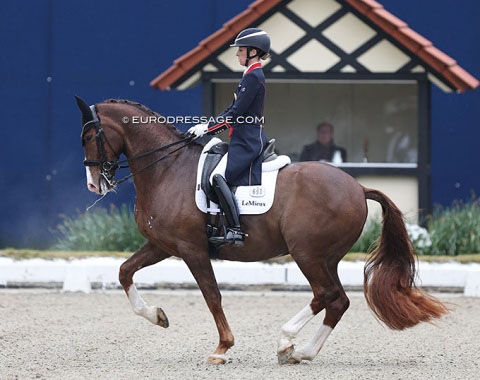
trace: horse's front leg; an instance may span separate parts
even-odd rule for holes
[[[223,311],[221,304],[221,297],[208,253],[197,251],[194,257],[188,256],[183,258],[185,261],[196,281],[213,316],[219,333],[219,344],[213,353],[207,359],[209,363],[218,364],[225,364],[227,359],[226,354],[227,350],[234,345],[234,338]]]
[[[151,243],[147,241],[140,249],[121,265],[119,275],[119,280],[126,293],[134,311],[136,314],[142,316],[154,324],[167,328],[169,324],[167,317],[161,308],[147,305],[143,299],[139,294],[133,282],[133,277],[134,273],[142,268],[152,265],[171,256],[164,253]]]

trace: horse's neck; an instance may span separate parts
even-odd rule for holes
[[[139,155],[149,150],[152,150],[179,140],[183,137],[177,135],[166,126],[161,124],[143,123],[133,124],[131,123],[124,126],[125,137],[125,150],[124,152],[127,158],[131,158]]]
[[[137,193],[137,197],[142,198],[150,195],[153,187],[175,185],[163,179],[172,175],[170,174],[190,169],[193,174],[196,170],[196,164],[201,152],[188,146],[179,150],[148,168],[143,169],[148,165],[159,158],[176,149],[185,143],[180,143],[164,150],[139,159],[135,159],[129,162],[130,172],[139,174],[134,175],[133,179]],[[128,159],[132,158],[148,151],[153,150],[180,140],[182,136],[176,133],[169,127],[165,125],[155,124],[132,124],[124,126],[125,136],[125,154]]]

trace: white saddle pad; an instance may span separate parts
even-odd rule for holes
[[[266,212],[271,208],[274,198],[276,181],[279,169],[291,163],[290,157],[283,155],[279,155],[275,160],[262,164],[262,185],[250,186],[238,186],[235,195],[239,209],[240,214],[261,214]],[[200,157],[197,170],[196,190],[195,199],[197,207],[204,213],[209,212],[214,214],[220,211],[218,205],[214,203],[210,203],[210,208],[207,210],[207,201],[205,193],[201,188],[201,177],[206,156],[206,152],[213,146],[222,141],[217,138],[213,138],[205,146]],[[228,157],[228,152],[221,160],[210,176],[210,184],[214,174],[220,174],[224,176]]]

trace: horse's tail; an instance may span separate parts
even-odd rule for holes
[[[438,300],[415,286],[414,280],[416,276],[414,247],[408,235],[401,212],[391,200],[380,191],[364,188],[365,198],[377,201],[381,204],[383,213],[383,225],[381,235],[377,241],[377,245],[365,265],[364,272],[364,290],[367,303],[377,317],[391,329],[400,330],[413,326],[419,323],[437,318],[448,312],[448,308]]]

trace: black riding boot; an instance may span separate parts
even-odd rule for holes
[[[212,186],[219,200],[220,205],[224,212],[229,227],[225,236],[209,237],[209,242],[216,244],[231,244],[243,246],[244,236],[240,229],[239,212],[235,197],[228,185],[224,177],[218,174],[213,175]]]

